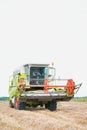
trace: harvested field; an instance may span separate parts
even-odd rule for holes
[[[39,107],[35,109],[31,109],[27,108],[26,110],[15,110],[14,108],[10,108],[8,102],[0,102],[0,130],[87,130],[87,102],[78,102],[70,101],[68,102],[60,102],[59,101],[57,110],[52,112],[44,108],[39,108]]]

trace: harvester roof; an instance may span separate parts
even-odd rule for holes
[[[38,67],[42,66],[40,67],[46,67],[50,65],[48,64],[25,64],[24,67],[27,66]]]

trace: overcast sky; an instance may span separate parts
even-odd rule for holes
[[[10,76],[12,71],[17,67],[23,64],[30,63],[50,63],[54,61],[56,69],[57,76],[59,76],[62,78],[71,78],[77,83],[83,83],[83,84],[76,96],[87,96],[87,41],[87,1],[85,0],[0,0],[0,96],[8,96],[9,76]]]

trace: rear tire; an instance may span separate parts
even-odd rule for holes
[[[14,108],[14,106],[11,100],[10,99],[9,104],[10,108]]]
[[[49,111],[53,111],[57,109],[57,102],[55,101],[52,101],[48,102],[46,105],[45,103],[45,108],[51,110]]]

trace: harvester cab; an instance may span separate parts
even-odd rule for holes
[[[33,107],[37,107],[38,105],[43,106],[51,111],[56,110],[57,106],[57,101],[67,101],[71,100],[74,97],[75,91],[76,93],[82,84],[78,84],[77,86],[73,80],[74,79],[57,79],[55,78],[56,72],[56,70],[53,65],[53,63],[51,67],[49,64],[25,64],[14,71],[12,76],[10,77],[9,84],[9,91],[10,103],[9,101],[10,107],[14,107],[17,109],[22,110],[20,109],[25,109],[26,106]]]

